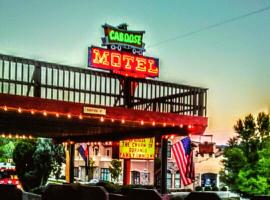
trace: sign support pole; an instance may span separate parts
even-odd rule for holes
[[[73,142],[72,144],[68,144],[67,146],[66,153],[66,179],[67,183],[73,183],[74,181],[74,150],[75,146]]]
[[[162,157],[161,164],[161,193],[164,194],[167,192],[167,183],[166,185],[167,181],[167,151],[168,147],[167,143],[167,139],[163,138],[161,141],[161,152],[162,156],[160,157]]]
[[[131,164],[131,160],[129,159],[124,159],[124,163],[123,178],[123,185],[129,185],[130,183],[130,176]]]

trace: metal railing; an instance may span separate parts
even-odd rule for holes
[[[206,116],[206,105],[207,89],[203,88],[188,86],[147,79],[141,79],[129,78],[109,73],[74,67],[39,61],[6,55],[0,54],[0,93],[10,94],[33,97],[33,96],[50,99],[104,106],[124,106],[134,109],[170,113],[176,113],[185,115],[202,116]]]

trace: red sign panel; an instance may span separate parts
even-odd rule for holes
[[[150,57],[140,56],[129,53],[110,50],[97,47],[90,47],[89,50],[89,55],[88,66],[91,67],[101,69],[109,70],[116,74],[120,74],[126,76],[139,77],[141,78],[150,77],[154,78],[159,76],[159,63],[158,59]]]

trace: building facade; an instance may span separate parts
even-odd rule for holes
[[[188,188],[193,189],[197,186],[220,186],[219,173],[223,168],[222,159],[223,161],[223,151],[221,147],[212,142],[197,142],[193,141],[194,148],[193,151],[193,155],[195,167],[195,183],[185,188],[181,183],[181,177],[173,155],[171,149],[172,145],[180,140],[182,138],[176,137],[168,139],[168,149],[167,153],[168,157],[167,170],[167,189],[181,189]],[[109,170],[110,163],[112,160],[113,152],[112,145],[98,142],[96,143],[90,143],[88,146],[89,157],[93,159],[94,163],[94,171],[92,179],[86,173],[85,162],[78,152],[80,151],[76,151],[75,156],[75,177],[80,181],[87,182],[93,179],[108,181],[112,181]],[[154,160],[135,160],[131,159],[131,163],[130,184],[150,185],[154,185]],[[120,184],[123,180],[123,171],[119,178]],[[77,150],[80,144],[76,144],[76,148]],[[123,161],[122,163],[122,170],[123,168]]]

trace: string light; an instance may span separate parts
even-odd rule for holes
[[[88,118],[89,119],[99,119],[101,123],[102,122],[103,122],[108,118],[103,117],[87,116],[83,116],[82,114],[78,115],[73,115],[70,113],[63,113],[49,112],[45,110],[43,111],[41,111],[33,109],[22,109],[21,107],[17,108],[14,108],[6,106],[0,106],[4,111],[16,111],[20,113],[24,112],[28,112],[32,114],[33,115],[37,113],[40,113],[44,115],[45,117],[50,115],[58,118],[62,115],[66,115],[68,119],[71,119],[73,117],[77,117],[80,119]],[[160,122],[154,122],[156,121],[148,122],[143,121],[145,120],[135,121],[123,119],[118,119],[122,124],[127,123],[125,122],[134,123],[138,123],[142,126],[143,125],[150,124],[148,125],[157,126],[155,125],[166,127],[166,126],[170,126],[175,127],[176,124],[174,123]],[[187,126],[189,130],[195,127],[191,124]],[[111,118],[107,119],[109,120],[113,123],[117,119]],[[179,124],[179,127],[182,128],[185,126],[183,124]]]

